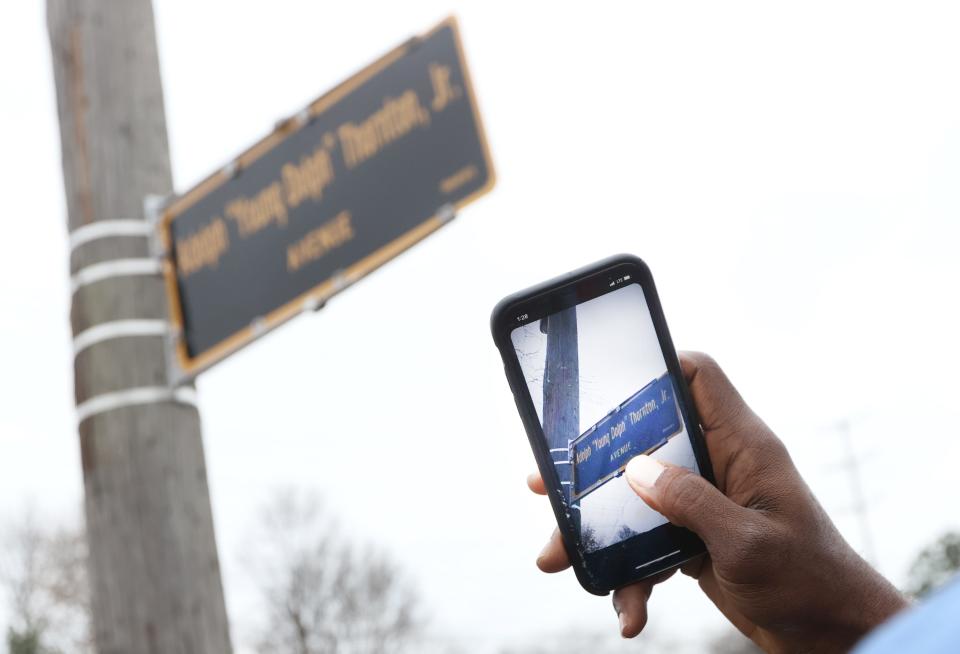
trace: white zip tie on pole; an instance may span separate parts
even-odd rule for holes
[[[74,337],[73,342],[75,356],[88,347],[97,343],[117,338],[136,336],[166,336],[170,330],[169,324],[165,320],[155,319],[130,319],[106,322],[90,327]]]
[[[77,418],[78,424],[90,417],[102,413],[131,406],[169,402],[173,402],[196,407],[198,402],[195,390],[189,387],[170,388],[164,387],[141,387],[120,391],[106,393],[93,397],[77,405]]]
[[[81,269],[71,277],[71,290],[73,294],[80,288],[91,283],[115,277],[121,277],[137,275],[153,275],[162,273],[162,264],[160,260],[152,258],[131,258],[129,259],[120,259],[93,264]]]
[[[99,221],[84,225],[72,231],[69,238],[70,250],[72,252],[82,245],[92,241],[110,237],[125,236],[137,236],[148,237],[152,232],[152,227],[149,222],[139,219],[116,219]]]

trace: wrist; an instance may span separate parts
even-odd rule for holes
[[[821,650],[847,652],[867,634],[896,614],[909,606],[909,600],[887,580],[856,554],[857,565],[851,566],[852,572],[846,585],[850,592],[841,595],[834,611],[836,619],[832,628],[835,643],[834,647]]]

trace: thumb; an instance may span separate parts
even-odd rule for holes
[[[646,455],[639,455],[629,461],[625,470],[625,476],[632,489],[652,508],[660,513],[675,525],[686,527],[697,534],[706,544],[719,543],[724,537],[732,535],[732,530],[743,523],[745,509],[726,497],[710,482],[687,468],[664,464]]]

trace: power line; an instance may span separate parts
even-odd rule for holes
[[[869,507],[863,489],[862,477],[860,469],[860,461],[856,455],[849,419],[842,419],[836,422],[835,428],[839,433],[844,444],[845,456],[839,464],[849,481],[852,498],[851,510],[858,521],[864,558],[875,568],[877,564],[876,553],[872,532],[869,522]]]

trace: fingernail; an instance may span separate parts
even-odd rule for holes
[[[620,628],[620,632],[622,637],[626,637],[627,618],[626,614],[622,612],[618,614],[618,619]]]
[[[551,546],[549,541],[543,548],[537,557],[536,561],[539,566],[542,560],[546,557],[547,553]]]
[[[628,462],[625,469],[625,474],[630,482],[634,485],[646,489],[653,488],[658,478],[665,469],[663,465],[656,460],[646,455],[638,455]]]

